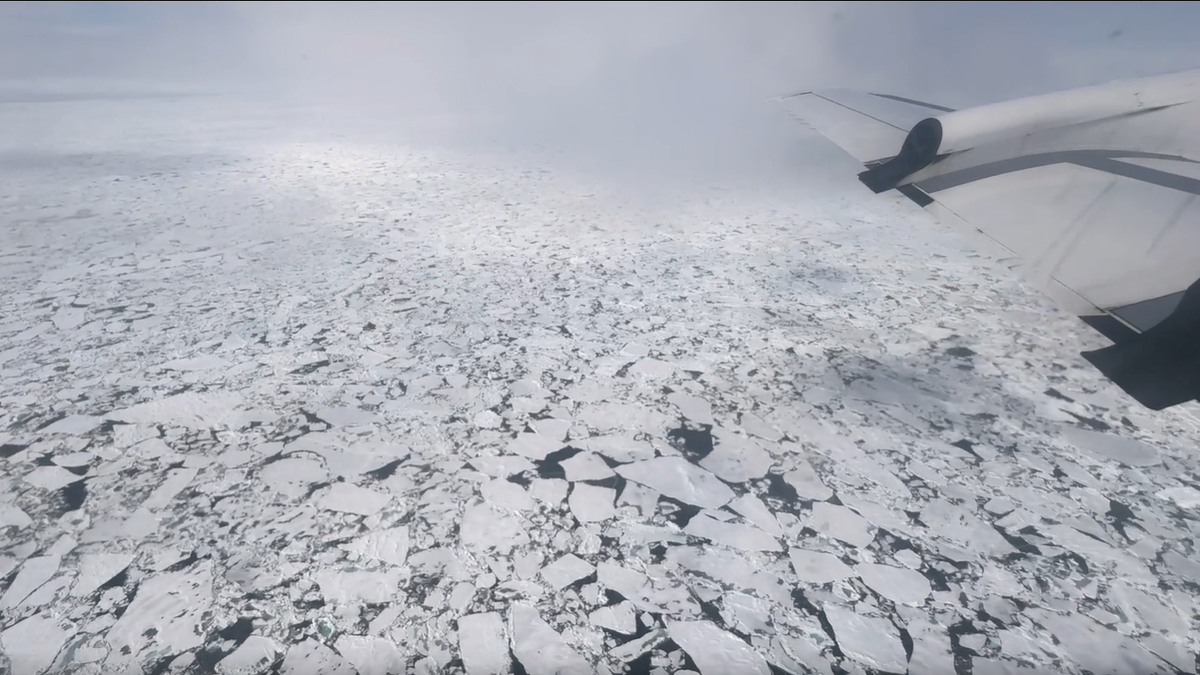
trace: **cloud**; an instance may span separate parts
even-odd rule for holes
[[[93,86],[229,90],[321,111],[320,123],[381,134],[415,133],[415,120],[438,120],[419,129],[436,142],[505,144],[548,148],[620,175],[774,173],[814,149],[764,98],[790,90],[837,86],[878,90],[961,106],[1121,77],[1200,66],[1199,50],[1186,29],[1200,14],[1190,3],[858,2],[452,2],[437,3],[303,2],[39,3],[0,3],[0,77],[30,82],[90,81]]]
[[[454,138],[552,147],[602,163],[618,163],[623,171],[746,170],[746,161],[782,142],[777,125],[785,122],[765,99],[805,83],[833,82],[837,65],[829,60],[828,27],[840,3],[702,3],[656,2],[501,3],[481,2],[444,4],[314,3],[283,16],[275,5],[239,5],[245,24],[259,29],[254,38],[259,66],[270,73],[273,94],[322,103],[335,114],[378,125],[407,116],[448,116],[461,122],[450,129]]]
[[[1200,67],[1200,46],[1191,35],[1200,19],[1200,7],[1192,3],[1164,2],[996,2],[930,2],[848,3],[833,40],[836,61],[865,86],[883,87],[898,93],[959,107],[1131,77]]]
[[[1200,18],[1200,8],[1187,3],[1147,2],[1080,3],[1066,2],[478,2],[395,3],[391,2],[0,2],[0,78],[85,77],[243,87],[296,98],[333,99],[413,110],[473,110],[487,103],[496,109],[572,99],[595,105],[600,92],[677,99],[701,90],[763,95],[793,88],[841,84],[913,93],[921,89],[961,98],[1000,97],[1109,77],[1199,66],[1200,52],[1188,29]]]

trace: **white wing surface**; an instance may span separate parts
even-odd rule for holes
[[[1083,354],[1106,375],[1147,407],[1160,409],[1200,397],[1200,178],[1200,71],[1188,71],[956,110],[899,97],[840,90],[802,93],[781,98],[784,107],[865,164],[860,180],[877,193],[895,188],[941,218],[968,226],[1005,248],[1025,269],[1025,277],[1116,342],[1115,346]]]

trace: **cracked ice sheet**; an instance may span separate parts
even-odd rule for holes
[[[226,673],[279,657],[281,674],[354,673],[354,665],[328,647],[341,642],[360,665],[397,666],[385,645],[402,645],[443,670],[508,670],[513,605],[526,604],[590,668],[619,672],[644,653],[651,667],[674,673],[692,658],[666,630],[690,622],[749,635],[740,647],[780,668],[790,659],[858,673],[869,657],[848,630],[837,651],[818,616],[833,606],[910,630],[914,663],[953,669],[949,629],[986,652],[975,668],[997,673],[1021,660],[1044,672],[1073,672],[1099,658],[1079,646],[1104,640],[1103,657],[1144,668],[1194,670],[1195,560],[1198,423],[1186,409],[1151,414],[1128,405],[1075,356],[1092,339],[1084,330],[932,229],[852,200],[797,197],[794,185],[725,186],[732,200],[685,194],[669,208],[633,206],[590,180],[532,157],[483,158],[376,143],[301,146],[228,100],[215,107],[234,124],[200,124],[184,100],[89,112],[86,105],[2,109],[0,130],[21,128],[23,114],[110,125],[111,137],[147,153],[94,154],[95,168],[14,174],[24,198],[0,203],[0,216],[28,247],[1,252],[0,367],[6,381],[0,407],[0,571],[7,597],[0,635],[52,670],[86,672],[123,667],[180,671],[204,649]],[[491,646],[471,667],[463,631],[483,615]],[[90,213],[75,237],[59,238],[43,219]],[[681,420],[712,444],[685,445],[669,433]],[[164,141],[204,148],[163,158]],[[37,628],[48,639],[27,645],[20,632]]]

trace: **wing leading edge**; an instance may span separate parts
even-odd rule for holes
[[[837,90],[799,93],[779,99],[790,113],[824,134],[865,165],[858,178],[875,193],[897,190],[937,216],[985,238],[1020,268],[1025,279],[1114,341],[1115,345],[1083,354],[1102,373],[1145,406],[1157,410],[1200,398],[1200,70],[1071,90],[960,110],[894,96]]]

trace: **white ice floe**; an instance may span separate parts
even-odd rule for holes
[[[927,673],[931,675],[955,675],[956,671],[949,633],[946,627],[926,620],[907,621],[907,628],[913,641],[913,650],[908,665],[909,673]]]
[[[800,499],[823,501],[832,496],[833,492],[823,482],[820,476],[815,470],[810,463],[802,459],[796,459],[793,469],[783,474],[784,481],[794,489]]]
[[[42,466],[35,469],[24,476],[25,482],[47,491],[55,491],[79,480],[80,477],[62,468],[55,466]]]
[[[144,581],[139,585],[135,596],[119,619],[107,631],[107,640],[112,649],[107,662],[114,670],[118,665],[139,662],[138,656],[144,648],[175,655],[204,644],[206,616],[214,602],[212,566],[203,561],[188,570],[159,574]]]
[[[779,551],[783,548],[774,537],[760,529],[749,525],[719,521],[706,514],[702,513],[690,519],[684,530],[687,534],[706,539],[715,544],[746,551]]]
[[[62,331],[69,331],[82,325],[86,319],[86,309],[82,308],[66,307],[61,307],[55,313],[52,319],[55,327]]]
[[[187,487],[196,477],[199,473],[199,469],[194,467],[185,467],[178,469],[173,469],[167,472],[165,479],[160,483],[142,504],[142,508],[157,510],[167,507],[177,495]]]
[[[696,423],[710,425],[714,423],[711,404],[703,398],[682,392],[673,392],[667,396],[668,402],[677,407],[684,418]]]
[[[352,665],[359,675],[389,675],[403,673],[406,667],[405,656],[394,642],[383,637],[345,634],[339,637],[334,645],[337,651]]]
[[[605,606],[595,610],[589,614],[589,623],[620,633],[630,635],[635,633],[637,629],[637,617],[635,605],[627,601],[622,601],[612,605]]]
[[[475,469],[493,478],[503,478],[534,469],[535,465],[524,457],[511,455],[501,455],[499,456],[483,456],[471,458],[470,463]]]
[[[568,493],[570,489],[570,485],[567,481],[556,479],[534,479],[530,486],[530,493],[534,498],[551,506],[556,507],[567,499]]]
[[[263,636],[251,635],[232,652],[219,661],[216,665],[216,670],[219,675],[253,675],[272,665],[280,651],[280,647],[275,641]]]
[[[523,603],[513,603],[509,613],[512,653],[529,675],[586,675],[592,672],[591,664],[570,647],[557,632],[542,619],[535,608]]]
[[[673,614],[693,611],[699,608],[686,587],[657,581],[645,574],[618,564],[604,561],[597,564],[598,583],[603,587],[616,592],[634,604],[640,611]]]
[[[613,489],[582,483],[575,483],[572,488],[568,500],[571,511],[581,523],[599,522],[612,518],[615,514],[615,506],[616,494]]]
[[[290,647],[280,666],[280,675],[355,675],[356,671],[342,656],[317,640],[312,638],[306,638]]]
[[[631,435],[618,433],[594,436],[583,440],[583,445],[586,449],[595,452],[616,462],[629,463],[653,458],[655,453],[654,448],[651,444],[643,440],[637,440]]]
[[[32,519],[21,509],[15,505],[7,504],[0,504],[0,529],[11,526],[20,529],[27,527],[33,523]]]
[[[321,595],[327,603],[344,605],[358,603],[382,603],[391,601],[396,598],[400,581],[405,574],[394,569],[379,571],[358,571],[331,569],[321,569],[312,576],[319,587]]]
[[[472,422],[477,426],[486,429],[497,429],[502,426],[503,418],[492,410],[484,410],[479,412],[472,418]]]
[[[704,508],[717,508],[726,504],[735,497],[731,489],[710,472],[689,463],[681,457],[659,457],[617,467],[616,471],[626,479],[645,485],[669,497]]]
[[[520,433],[509,442],[507,447],[508,451],[532,460],[544,460],[546,456],[564,446],[563,439],[536,433]]]
[[[259,479],[270,488],[290,497],[300,497],[308,494],[310,486],[324,482],[328,479],[329,475],[321,463],[313,459],[288,457],[268,464],[262,468],[259,474]]]
[[[0,599],[0,609],[9,609],[16,608],[31,594],[57,574],[61,563],[61,555],[48,555],[29,558],[25,561],[20,570]]]
[[[924,575],[913,569],[870,563],[863,563],[856,566],[855,570],[869,588],[891,601],[906,604],[918,604],[923,602],[931,592],[931,584]]]
[[[846,507],[825,502],[814,502],[808,525],[813,529],[827,536],[857,547],[864,547],[870,544],[874,537],[873,529],[868,521]]]
[[[673,374],[676,369],[675,365],[667,362],[652,358],[643,358],[634,363],[628,370],[629,375],[636,378],[643,378],[647,380],[656,380],[666,378]]]
[[[96,460],[96,455],[89,452],[69,452],[71,453],[56,454],[50,459],[55,465],[66,468],[81,468],[87,466]]]
[[[503,478],[497,478],[481,485],[481,495],[486,502],[496,507],[518,511],[525,511],[531,509],[533,505],[533,500],[527,490],[519,485]]]
[[[733,483],[739,483],[765,476],[775,461],[773,456],[752,439],[729,433],[715,436],[713,451],[700,460],[700,466],[710,471],[723,480]]]
[[[343,482],[337,482],[327,489],[319,499],[319,504],[323,509],[366,516],[374,515],[383,509],[391,499],[391,495],[367,488]]]
[[[728,586],[752,591],[758,596],[785,605],[793,602],[791,592],[793,585],[759,563],[751,560],[742,552],[708,546],[675,546],[667,550],[666,558],[687,570],[691,570]]]
[[[85,553],[80,556],[78,564],[78,573],[71,589],[71,595],[78,597],[84,597],[90,594],[124,570],[132,563],[134,556],[130,554]]]
[[[380,416],[376,413],[356,407],[343,406],[337,407],[320,408],[314,411],[315,416],[333,426],[356,426],[370,424],[380,421]]]
[[[464,545],[481,552],[490,550],[502,555],[506,554],[516,547],[528,543],[529,537],[525,529],[517,518],[506,512],[501,512],[486,504],[468,506],[462,517],[459,531],[459,535]]]
[[[593,452],[583,451],[559,463],[565,474],[567,481],[602,480],[613,476],[614,472],[600,456]]]
[[[748,493],[739,497],[728,504],[729,508],[736,512],[751,523],[768,534],[778,537],[784,534],[775,516],[767,506],[758,498]]]
[[[503,675],[510,672],[511,664],[509,642],[506,632],[504,618],[498,613],[490,612],[463,616],[458,619],[458,628],[460,652],[464,667],[468,675]]]
[[[1039,609],[1031,611],[1035,620],[1053,634],[1058,641],[1058,647],[1081,667],[1099,675],[1115,675],[1132,672],[1159,672],[1165,670],[1158,664],[1158,659],[1132,639],[1118,632],[1104,628],[1093,622],[1082,622],[1060,614]]]
[[[793,569],[801,583],[822,584],[854,576],[854,569],[840,560],[837,556],[828,553],[798,548],[790,548],[789,555]]]
[[[898,629],[889,620],[861,615],[850,609],[835,605],[825,605],[824,610],[840,650],[848,657],[876,670],[892,673],[904,673],[907,669],[907,658]]]
[[[235,411],[242,403],[243,399],[239,394],[231,392],[215,392],[209,393],[185,392],[180,394],[134,405],[108,414],[108,418],[130,423],[177,425],[194,429],[206,429],[225,425],[233,416]]]
[[[541,575],[554,591],[559,591],[569,585],[594,573],[596,568],[573,554],[567,554],[542,568]]]
[[[1160,498],[1172,501],[1180,507],[1188,509],[1200,508],[1200,490],[1187,486],[1177,486],[1162,490],[1155,494]]]
[[[769,675],[770,669],[765,659],[739,638],[708,622],[692,621],[680,621],[667,623],[668,634],[693,660],[702,675],[722,675],[726,673],[744,673],[748,675]]]
[[[104,420],[99,417],[80,415],[70,415],[54,422],[41,430],[46,434],[55,434],[83,435],[93,430],[103,424]]]
[[[783,439],[784,434],[762,418],[752,413],[742,413],[738,421],[739,426],[748,434],[758,437],[770,442],[776,442]]]
[[[808,669],[821,675],[834,675],[828,659],[822,656],[819,647],[808,637],[798,637],[782,634],[771,638],[770,651],[773,657],[772,662],[791,672],[803,672]]]
[[[15,623],[0,633],[0,645],[8,659],[12,675],[37,675],[51,666],[59,652],[71,637],[73,632],[63,629],[53,616],[46,614],[38,614]]]
[[[200,371],[224,368],[227,368],[232,365],[229,361],[216,355],[208,354],[203,354],[196,356],[172,360],[161,364],[159,367],[170,370],[185,371]]]
[[[529,424],[537,434],[565,443],[567,435],[571,427],[571,423],[569,420],[552,417],[542,419],[532,420]]]
[[[139,508],[127,517],[110,517],[99,520],[93,524],[91,528],[83,532],[80,537],[81,543],[91,543],[118,540],[131,540],[139,542],[157,531],[160,523],[159,517],[149,510],[144,508]]]
[[[581,406],[576,419],[602,434],[613,432],[640,432],[662,434],[673,421],[671,417],[653,408],[634,404],[608,401]]]
[[[1100,432],[1074,427],[1066,427],[1063,431],[1065,438],[1082,452],[1098,460],[1109,460],[1132,466],[1151,466],[1160,462],[1157,450],[1146,443],[1112,433]]]
[[[400,566],[406,562],[410,545],[409,532],[406,527],[402,526],[383,530],[375,530],[340,546],[344,550],[357,554],[363,561],[379,561],[392,565]]]

